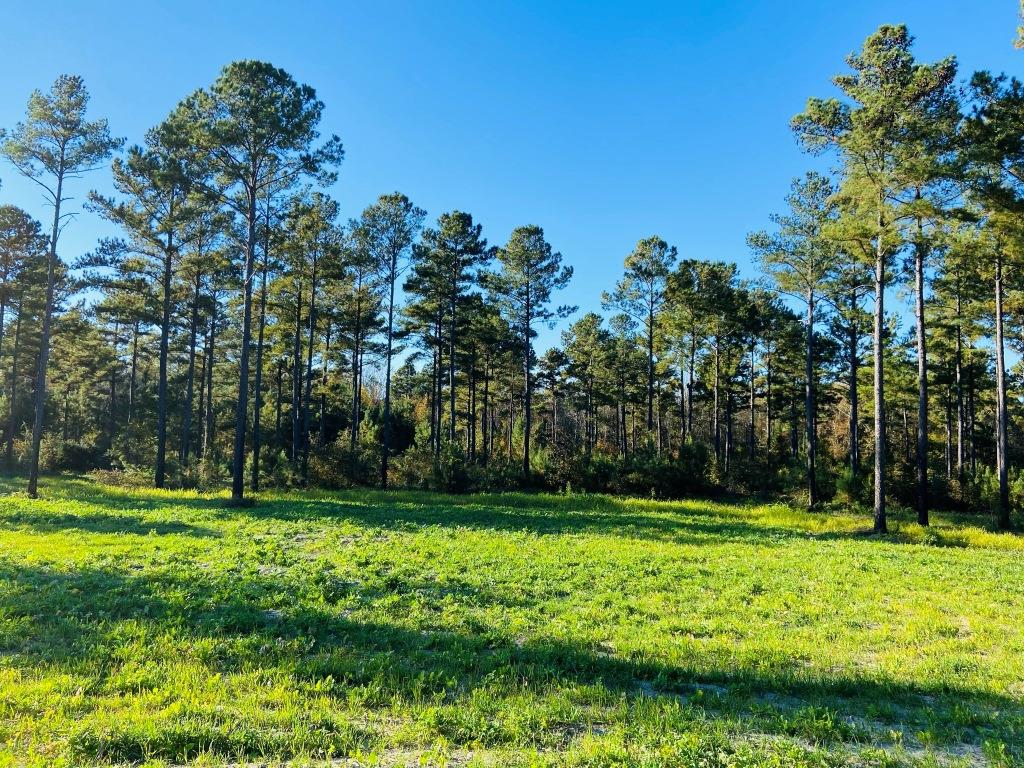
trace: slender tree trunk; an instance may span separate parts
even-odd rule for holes
[[[207,367],[208,365],[206,344],[202,341],[203,345],[200,357],[200,368],[198,378],[199,388],[198,386],[199,394],[197,409],[199,420],[199,433],[195,442],[195,451],[197,460],[202,458],[202,431],[204,422],[205,404],[205,384]]]
[[[189,340],[189,353],[186,382],[186,390],[183,417],[181,443],[179,456],[183,472],[188,466],[191,443],[191,431],[194,389],[196,349],[198,330],[198,313],[201,285],[201,275],[197,273],[191,310]]]
[[[318,432],[317,443],[318,449],[322,450],[325,445],[326,435],[325,431],[326,427],[326,401],[329,377],[329,368],[328,363],[330,355],[331,331],[331,324],[328,317],[328,321],[325,328],[325,345],[322,366],[322,371],[319,398]]]
[[[317,324],[316,307],[317,273],[317,255],[314,251],[312,262],[309,309],[307,355],[305,377],[305,385],[302,406],[302,453],[301,474],[303,483],[308,482],[308,468],[310,447],[312,382],[313,376],[313,357]]]
[[[995,255],[995,333],[996,417],[996,470],[998,481],[998,498],[997,521],[999,528],[1005,530],[1011,527],[1008,480],[1008,426],[1004,347],[1003,310],[1004,289],[1003,280],[1003,254],[999,248]]]
[[[260,488],[260,476],[261,464],[260,455],[262,443],[261,415],[263,404],[263,365],[267,296],[267,283],[269,264],[269,199],[265,225],[266,231],[264,235],[263,260],[261,267],[261,278],[255,368],[252,449],[252,462],[250,484],[253,493],[258,493]]]
[[[283,371],[284,367],[282,359],[278,359],[276,370],[276,396],[275,419],[275,445],[279,452],[283,444],[282,426],[283,404]]]
[[[117,396],[117,376],[119,364],[118,351],[120,339],[120,322],[115,319],[113,337],[112,341],[113,363],[111,367],[109,386],[109,397],[108,430],[106,451],[107,465],[111,463],[116,436],[117,422],[117,410],[116,406]]]
[[[945,392],[945,444],[944,448],[947,486],[952,478],[953,469],[952,430],[952,398],[951,388],[947,386]]]
[[[533,352],[532,341],[530,337],[532,326],[532,310],[529,293],[527,291],[524,332],[525,341],[524,380],[524,439],[523,462],[523,478],[530,479],[530,441],[532,425],[532,383],[531,368]]]
[[[435,331],[437,342],[436,355],[437,359],[434,383],[435,389],[434,393],[435,409],[433,416],[436,420],[436,426],[435,430],[436,438],[434,449],[435,460],[439,462],[443,438],[443,418],[444,406],[443,389],[444,385],[443,366],[444,361],[442,340],[442,317],[440,311],[435,318]]]
[[[514,406],[515,402],[514,387],[514,375],[510,370],[509,387],[509,415],[507,433],[507,460],[511,465],[512,459],[512,452],[513,448],[512,441],[514,425]]]
[[[489,440],[489,383],[490,379],[489,360],[485,358],[483,369],[483,395],[481,422],[481,444],[483,447],[483,459],[482,463],[486,466],[489,456],[490,445]]]
[[[958,284],[956,299],[955,357],[955,379],[957,412],[956,459],[956,475],[960,493],[963,498],[964,462],[965,453],[964,448],[965,428],[965,420],[962,375],[962,342],[960,289]]]
[[[923,224],[919,216],[917,220],[918,240],[914,249],[915,273],[915,302],[918,380],[918,413],[916,459],[916,501],[918,524],[925,526],[929,523],[928,476],[928,401],[927,358],[924,301],[924,273],[925,245],[923,241]],[[916,197],[921,198],[919,189]]]
[[[301,282],[296,287],[296,308],[295,323],[293,331],[292,368],[292,382],[291,425],[292,429],[290,458],[294,469],[298,467],[301,457],[302,444],[301,439],[301,398],[303,379],[301,352],[302,312],[302,287]]]
[[[766,352],[765,363],[766,384],[765,399],[765,432],[766,458],[770,459],[772,452],[772,391],[773,375],[771,349],[769,345]]]
[[[6,279],[0,289],[0,358],[2,358],[2,351],[6,324],[5,326],[6,317],[7,303],[8,287]]]
[[[719,417],[720,408],[719,403],[720,375],[720,340],[716,333],[714,352],[714,370],[713,403],[712,428],[713,439],[716,458],[721,459],[721,445]]]
[[[15,324],[9,395],[5,458],[8,471],[14,470],[14,459],[13,450],[16,427],[16,414],[18,379],[18,366],[21,343],[21,333],[23,309],[23,292],[19,292],[18,309]]]
[[[796,397],[790,397],[790,455],[794,458],[798,455],[799,449],[799,423]]]
[[[850,406],[849,427],[849,461],[852,478],[856,481],[860,474],[860,458],[859,409],[858,394],[859,344],[856,315],[858,309],[856,291],[852,290],[850,297],[850,320],[848,332],[849,377],[848,386],[848,397]]]
[[[456,369],[455,362],[456,340],[456,309],[454,300],[450,304],[448,366],[449,408],[449,423],[448,438],[450,443],[454,445],[457,430],[456,423]]]
[[[160,334],[158,387],[157,446],[154,484],[156,488],[163,488],[165,484],[166,465],[168,361],[170,324],[173,245],[172,234],[168,232],[164,253],[162,292],[162,310]]]
[[[733,450],[733,400],[731,383],[727,381],[725,387],[726,427],[725,454],[724,468],[725,474],[729,474],[731,465],[731,461]]]
[[[395,285],[398,275],[398,253],[390,255],[389,282],[389,294],[387,320],[385,373],[385,383],[381,456],[381,488],[386,489],[388,485],[388,469],[391,446],[391,373],[392,367],[395,297]]]
[[[471,355],[467,372],[469,377],[468,388],[467,425],[467,454],[470,462],[475,462],[477,437],[476,432],[476,419],[477,401],[476,397],[477,385],[477,350],[475,344],[471,350]]]
[[[50,239],[50,245],[47,261],[47,281],[37,369],[35,378],[34,411],[30,460],[30,471],[27,490],[29,497],[36,498],[38,494],[39,459],[46,400],[47,371],[50,346],[50,340],[55,288],[57,259],[57,244],[60,231],[62,192],[64,177],[64,158],[62,149],[54,199],[54,215]]]
[[[133,325],[132,350],[129,377],[129,392],[127,412],[127,423],[131,424],[134,413],[136,394],[137,373],[138,359],[138,343],[140,324],[137,319]]]
[[[973,348],[969,346],[969,351],[968,376],[969,380],[968,395],[968,436],[970,447],[970,469],[972,477],[976,476],[977,470],[976,418],[975,385],[975,368],[973,360]]]
[[[352,396],[351,419],[350,448],[351,469],[354,473],[355,466],[358,431],[360,415],[360,389],[362,325],[362,277],[361,273],[357,276],[355,288],[356,300],[355,329],[353,335],[352,362]]]
[[[697,342],[696,337],[696,333],[692,332],[690,337],[691,341],[689,360],[689,368],[687,384],[687,414],[686,437],[690,438],[692,434],[693,420],[693,393],[695,369],[696,346]]]
[[[748,408],[749,412],[748,456],[751,461],[754,459],[756,450],[755,413],[755,362],[756,344],[752,342],[750,350],[749,402]]]
[[[429,412],[429,427],[430,431],[429,440],[429,445],[431,450],[434,454],[436,461],[437,453],[437,448],[438,434],[436,412],[437,414],[437,382],[439,362],[439,352],[438,348],[435,344],[431,350],[431,369],[430,386],[428,394]]]
[[[884,220],[880,209],[877,222],[878,230],[876,244],[875,283],[875,300],[873,334],[874,356],[874,419],[875,441],[874,472],[874,531],[878,533],[887,533],[885,486],[886,452],[886,436],[884,386],[884,320],[885,256],[885,247],[883,235]]]
[[[244,489],[245,481],[244,472],[246,433],[248,418],[249,378],[249,364],[251,333],[253,280],[255,263],[256,225],[256,196],[255,185],[251,184],[248,195],[248,225],[245,262],[243,273],[243,297],[241,347],[240,351],[238,396],[236,405],[233,456],[232,499],[239,503],[244,497]]]
[[[653,412],[654,408],[654,374],[655,370],[654,355],[654,307],[653,300],[648,303],[647,334],[647,355],[648,359],[647,374],[647,425],[648,441],[654,426]]]
[[[213,379],[215,356],[215,345],[216,339],[218,306],[216,294],[214,296],[209,329],[208,352],[208,360],[206,374],[206,384],[207,394],[206,398],[205,427],[203,437],[203,457],[209,457],[211,451],[215,451],[215,442],[216,432],[213,390]]]
[[[818,492],[816,478],[816,447],[815,410],[814,351],[815,296],[813,291],[809,290],[807,294],[805,376],[805,417],[806,427],[808,507],[814,507],[818,502]]]

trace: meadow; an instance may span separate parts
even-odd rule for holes
[[[990,531],[983,520],[942,517],[928,530],[897,516],[891,537],[869,536],[866,516],[798,512],[780,504],[627,500],[601,496],[486,495],[448,496],[415,492],[266,493],[250,508],[229,508],[219,496],[117,488],[78,476],[46,479],[40,501],[19,496],[20,481],[0,483],[0,766],[183,765],[506,766],[862,766],[1016,765],[1024,758],[1024,537]]]

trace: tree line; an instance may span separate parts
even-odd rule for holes
[[[871,504],[877,532],[887,528],[887,502],[912,505],[923,525],[934,506],[993,510],[1004,528],[1024,494],[1020,466],[1020,366],[1011,363],[1024,347],[1021,259],[1024,240],[1024,88],[1018,80],[981,71],[963,80],[954,57],[930,63],[916,61],[906,27],[882,26],[847,61],[833,98],[812,98],[791,123],[800,144],[832,166],[793,180],[783,211],[746,238],[764,279],[742,280],[734,264],[692,258],[656,235],[641,239],[625,258],[622,277],[602,297],[601,309],[571,321],[554,349],[536,350],[537,332],[577,313],[556,300],[573,275],[539,225],[518,226],[503,245],[491,245],[470,213],[454,210],[432,219],[401,192],[382,195],[348,221],[329,192],[345,156],[340,138],[319,133],[324,108],[313,89],[266,62],[230,63],[212,84],[188,96],[130,148],[88,113],[88,93],[81,77],[60,76],[49,91],[32,93],[24,121],[2,134],[0,151],[14,171],[36,182],[54,215],[47,228],[16,206],[0,205],[0,384],[5,464],[28,474],[28,493],[36,495],[40,470],[112,470],[146,477],[154,486],[230,484],[235,503],[266,485],[396,484],[461,490],[536,487],[669,495],[723,492],[799,494],[811,508],[834,501]],[[88,193],[87,210],[111,223],[110,236],[74,259],[60,252],[61,233],[72,222],[68,202],[84,175],[109,166],[115,194]]]

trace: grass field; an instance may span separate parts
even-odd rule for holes
[[[219,498],[176,492],[130,491],[68,477],[45,483],[43,501],[6,494],[0,504],[0,766],[165,765],[407,765],[781,766],[1012,765],[1024,758],[1024,539],[945,519],[928,532],[904,521],[888,540],[865,535],[866,519],[805,514],[782,507],[699,502],[665,503],[579,496],[468,496],[364,492],[265,495],[254,508],[228,509]],[[0,492],[21,487],[3,480]]]

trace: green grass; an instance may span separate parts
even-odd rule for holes
[[[1013,764],[1024,756],[1024,540],[947,519],[928,531],[903,521],[888,540],[864,534],[865,518],[811,515],[780,506],[517,495],[453,497],[416,493],[265,494],[254,508],[226,508],[221,498],[178,492],[130,491],[67,477],[48,481],[38,502],[13,494],[0,500],[0,766],[289,764],[408,765],[783,766]],[[2,480],[0,492],[21,486]]]

